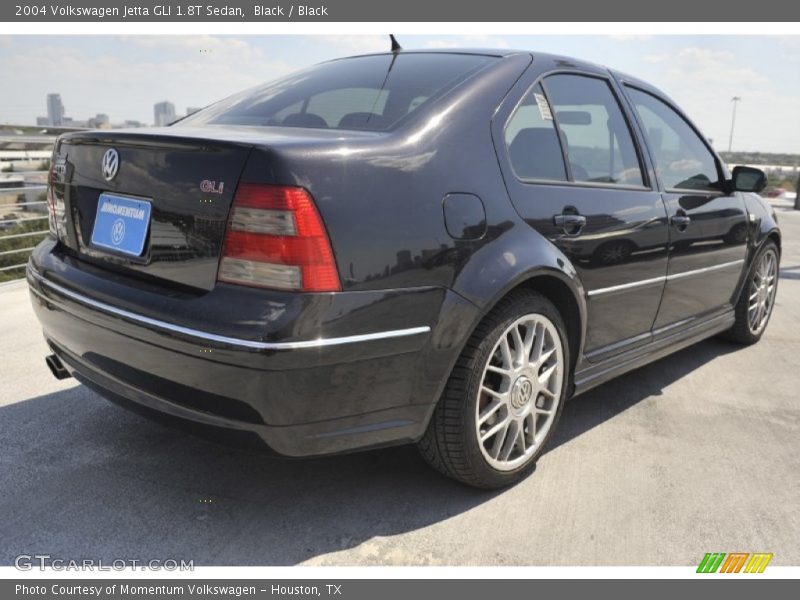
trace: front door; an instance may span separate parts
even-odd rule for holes
[[[619,101],[614,85],[603,71],[593,72],[558,72],[548,75],[530,87],[507,121],[503,133],[508,159],[506,180],[511,198],[518,211],[526,221],[560,248],[576,268],[587,294],[587,330],[584,351],[589,360],[598,360],[646,343],[651,339],[651,328],[660,303],[667,267],[668,227],[663,199],[651,182],[644,158],[634,141],[626,114]]]
[[[670,253],[664,297],[654,325],[656,331],[682,325],[732,306],[744,266],[747,245],[748,219],[743,197],[737,192],[724,192],[726,175],[714,154],[703,139],[680,113],[663,100],[652,94],[634,87],[627,87],[626,91],[642,124],[664,192],[664,199],[670,220]]]

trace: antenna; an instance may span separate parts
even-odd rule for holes
[[[390,33],[390,38],[392,46],[391,49],[393,55],[390,62],[379,92],[376,96],[370,113],[365,122],[368,123],[371,119],[380,96],[380,92],[384,90],[388,80],[391,71],[402,48],[393,35]]]

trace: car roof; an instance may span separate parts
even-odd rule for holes
[[[561,66],[578,69],[597,69],[608,72],[619,81],[628,83],[668,100],[674,105],[674,101],[661,90],[650,83],[639,78],[601,64],[568,56],[530,50],[499,48],[446,47],[442,48],[401,49],[397,54],[464,54],[495,57],[500,58],[523,55],[531,56],[534,61],[539,60],[549,61]],[[334,60],[343,60],[367,56],[392,55],[391,49],[384,52],[376,52],[339,58]]]
[[[486,56],[502,58],[517,55],[527,55],[537,59],[545,59],[567,64],[577,68],[590,67],[608,70],[606,66],[596,63],[567,56],[536,51],[504,48],[443,47],[445,48],[437,48],[401,49],[397,54],[462,54]],[[389,55],[393,54],[391,50],[343,57],[335,60],[341,60],[366,56]]]
[[[515,50],[500,48],[476,48],[445,47],[441,48],[422,48],[416,49],[412,48],[399,50],[397,54],[464,54],[503,57],[515,54],[531,54],[531,51]],[[386,55],[390,55],[394,53],[390,50],[384,51],[372,52],[344,57],[341,58],[356,58],[365,56]]]

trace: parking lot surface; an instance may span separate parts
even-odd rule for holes
[[[286,460],[172,430],[116,407],[71,380],[56,382],[44,364],[46,349],[23,282],[0,286],[0,524],[0,564],[12,564],[16,555],[43,553],[59,558],[144,559],[184,558],[199,565],[283,565],[300,563],[330,565],[697,565],[706,552],[773,552],[773,565],[800,565],[800,211],[777,208],[785,239],[775,313],[761,343],[744,349],[713,338],[615,380],[568,403],[559,429],[533,475],[512,489],[491,493],[473,490],[443,478],[428,468],[411,446],[316,460]]]

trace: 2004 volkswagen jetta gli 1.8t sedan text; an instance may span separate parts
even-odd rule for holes
[[[53,353],[47,360],[56,377],[72,376],[106,397],[141,410],[258,434],[274,451],[291,456],[317,455],[415,441],[430,464],[450,476],[481,488],[507,485],[528,472],[553,433],[566,398],[704,338],[721,333],[742,344],[758,341],[769,319],[776,292],[780,237],[772,210],[755,194],[765,185],[761,171],[736,167],[731,175],[695,127],[665,95],[642,81],[587,63],[530,52],[400,51],[332,61],[219,102],[168,127],[147,130],[78,132],[60,136],[54,149],[49,194],[52,236],[35,248],[27,272],[33,303]]]

